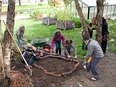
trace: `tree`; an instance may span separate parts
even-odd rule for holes
[[[1,20],[0,21],[0,79],[1,79],[5,78],[4,65],[3,57],[2,48],[2,35],[1,24]],[[1,15],[2,5],[2,0],[0,0],[0,19],[1,19]]]
[[[3,56],[2,43],[2,36],[1,23],[1,15],[2,11],[1,13],[2,7],[2,0],[0,0],[0,87],[8,87],[9,85],[8,81],[9,81],[8,77],[7,79],[6,76],[4,68],[4,61]]]
[[[15,16],[15,0],[9,0],[8,3],[7,13],[6,26],[7,24],[6,29],[4,33],[4,38],[3,51],[4,62],[5,64],[4,63],[5,67],[5,72],[8,78],[10,74],[10,56],[11,52],[10,54],[11,50],[11,46],[12,40],[9,33],[8,34],[7,27],[9,29],[13,36],[14,23],[15,19],[14,20]]]
[[[85,20],[82,10],[79,3],[79,0],[74,0],[75,2],[76,8],[78,12],[82,26],[83,30],[83,35],[81,36],[86,37],[88,36],[89,38],[88,28],[86,23]]]
[[[97,0],[96,2],[97,6],[97,10],[96,19],[96,39],[99,43],[100,44],[101,44],[102,38],[102,20],[104,7],[103,2],[104,4],[104,0]]]
[[[19,0],[19,6],[21,6],[21,0]]]
[[[66,7],[70,4],[71,4],[73,0],[63,0],[64,3]]]
[[[55,5],[56,1],[54,0],[48,0],[48,4],[51,6],[54,6],[55,8],[56,3]]]

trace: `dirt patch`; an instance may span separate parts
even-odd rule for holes
[[[116,87],[116,54],[111,53],[107,52],[107,53],[103,59],[102,59],[98,65],[98,67],[100,75],[100,80],[96,81],[90,81],[89,78],[91,77],[91,73],[89,72],[84,71],[86,70],[79,70],[77,74],[77,72],[72,74],[69,79],[65,80],[64,83],[59,87]]]
[[[52,76],[45,74],[42,70],[37,68],[38,67],[32,67],[33,75],[31,76],[30,77],[34,86],[37,87],[115,87],[116,85],[116,81],[115,83],[116,79],[116,54],[108,53],[107,54],[98,65],[98,68],[100,72],[100,80],[96,81],[90,81],[89,79],[91,76],[91,74],[85,70],[84,69],[77,71],[79,70],[76,70],[71,74],[65,76],[57,77]],[[56,72],[57,74],[57,71],[60,72],[64,71],[68,71],[73,67],[73,63],[71,63],[67,61],[62,61],[58,59],[52,59],[48,58],[50,59],[45,60],[47,59],[40,60],[35,63],[39,65],[40,65],[52,72]],[[24,65],[20,62],[18,61],[13,69],[23,71],[25,73],[29,73],[24,71]],[[24,87],[26,87],[25,85]]]
[[[32,81],[29,76],[25,73],[25,74],[21,72],[17,71],[13,71],[12,70],[11,74],[10,78],[11,76],[11,81],[12,81],[9,87],[34,87],[32,83]]]
[[[49,58],[39,60],[39,61],[35,63],[40,66],[41,66],[50,72],[59,73],[70,72],[74,67],[76,63],[72,61],[68,61],[61,59],[53,58],[47,57]]]

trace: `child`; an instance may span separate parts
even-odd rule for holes
[[[64,46],[64,51],[66,58],[68,57],[69,59],[72,55],[71,51],[72,49],[73,47],[74,53],[75,58],[77,58],[76,48],[73,43],[72,40],[66,40]]]
[[[93,34],[92,23],[89,23],[88,30],[90,37],[91,39]]]
[[[37,50],[36,49],[35,47],[30,44],[27,44],[25,49],[23,53],[23,55],[29,65],[31,65],[37,60],[37,56],[42,56],[43,55],[41,51]]]
[[[52,39],[51,46],[52,51],[54,47],[54,43],[56,47],[55,53],[56,52],[57,55],[61,55],[61,41],[63,46],[64,44],[64,40],[65,40],[63,35],[60,31],[56,31]]]
[[[44,44],[43,49],[44,52],[49,53],[50,53],[51,49],[51,46],[48,44]]]
[[[42,52],[43,52],[43,56],[49,55],[53,54],[51,48],[51,46],[50,45],[46,43],[47,44],[44,44]]]
[[[90,70],[92,72],[92,76],[91,80],[94,81],[98,80],[99,78],[99,74],[97,69],[97,65],[99,62],[104,56],[103,52],[98,42],[92,39],[89,39],[89,37],[83,37],[83,39],[85,43],[87,46],[88,53],[87,54],[85,58],[85,60],[89,60],[92,56],[92,61],[91,59],[89,68],[88,72]]]
[[[102,21],[102,38],[101,47],[103,51],[104,55],[106,52],[107,42],[109,37],[108,24],[105,18],[103,16]]]
[[[18,42],[18,44],[21,48],[22,44],[22,39],[24,35],[25,27],[26,26],[21,25],[16,33],[16,35]]]

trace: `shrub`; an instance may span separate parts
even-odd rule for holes
[[[70,18],[70,12],[67,10],[58,10],[55,12],[57,19],[58,20],[62,21],[66,20],[70,20],[71,16]]]
[[[36,10],[32,12],[31,13],[30,15],[32,19],[36,20],[40,20],[42,17],[42,13],[40,11]]]
[[[80,18],[76,17],[72,17],[71,19],[75,24],[75,25],[76,28],[80,28],[82,26],[81,23]],[[86,19],[85,20],[88,25],[90,22],[90,20]]]
[[[73,18],[71,20],[75,23],[75,27],[78,28],[82,27],[81,26],[81,23],[79,18],[75,17],[71,17]]]

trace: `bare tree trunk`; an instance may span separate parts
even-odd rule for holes
[[[1,23],[1,16],[2,4],[2,0],[0,0],[0,79],[4,78],[5,77],[4,66],[3,58],[2,47],[2,36]]]
[[[6,30],[4,34],[4,42],[3,53],[5,65],[5,72],[8,78],[10,74],[10,63],[11,61],[10,60],[10,56],[11,52],[10,54],[11,50],[11,46],[12,40],[7,30]],[[8,3],[7,15],[7,19],[6,24],[8,28],[12,34],[13,36],[14,23],[15,17],[14,19],[15,15],[15,0],[9,0]]]
[[[82,26],[83,30],[84,30],[83,35],[83,37],[85,37],[89,36],[87,24],[86,24],[84,16],[81,8],[79,2],[79,0],[74,0],[76,5],[76,8],[78,12]]]
[[[2,7],[2,0],[0,0],[0,87],[8,87],[9,85],[8,80],[10,80],[6,78],[6,75],[4,69],[4,61],[3,56],[2,43],[2,36],[1,23],[1,15],[2,11],[1,13]]]
[[[97,20],[96,26],[97,24],[96,29],[96,39],[99,43],[100,44],[101,44],[102,38],[102,19],[103,15],[104,5],[103,4],[104,0],[98,0],[96,1],[97,7],[96,21]]]
[[[19,6],[21,6],[21,0],[19,0]]]

